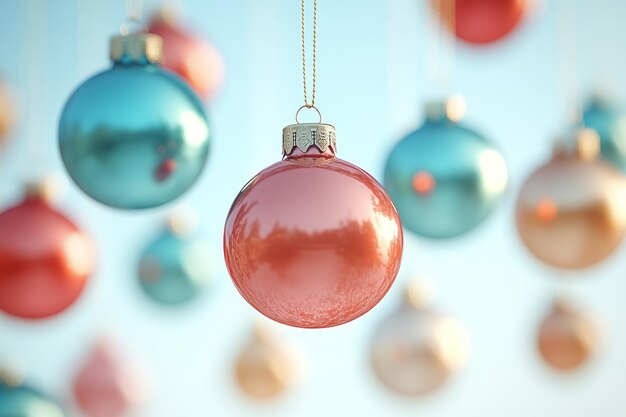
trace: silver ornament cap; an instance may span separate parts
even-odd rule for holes
[[[329,124],[319,123],[303,123],[299,124],[294,124],[286,126],[283,130],[283,157],[290,156],[296,149],[305,154],[311,147],[317,148],[322,153],[330,153],[334,155],[336,151],[336,142],[335,127]]]

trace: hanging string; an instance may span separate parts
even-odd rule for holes
[[[432,0],[433,9],[436,15],[434,19],[435,27],[429,31],[430,35],[429,44],[429,55],[428,60],[429,78],[435,82],[441,90],[447,89],[453,77],[454,62],[455,56],[455,38],[446,31],[445,24],[449,26],[451,31],[455,32],[456,22],[456,0]]]
[[[571,1],[557,0],[557,39],[559,76],[561,96],[567,107],[566,114],[567,119],[572,125],[582,124],[582,101],[580,95],[578,67],[576,30],[577,28],[577,21],[576,8]]]
[[[315,107],[316,85],[316,59],[317,37],[317,0],[314,0],[313,7],[313,21],[312,70],[312,91],[311,102],[309,105],[307,90],[306,59],[305,14],[305,0],[301,0],[301,7],[302,51],[302,63],[303,83],[304,105],[307,108]]]
[[[126,16],[126,22],[121,25],[120,31],[122,35],[127,36],[131,31],[131,26],[139,26],[142,18],[143,10],[143,0],[125,0]]]

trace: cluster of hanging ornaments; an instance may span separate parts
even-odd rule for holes
[[[405,227],[417,235],[432,238],[449,238],[467,233],[481,223],[489,214],[500,199],[506,188],[508,175],[504,159],[498,150],[480,134],[462,125],[460,121],[466,111],[463,98],[454,97],[446,102],[433,102],[426,107],[426,119],[422,126],[402,139],[392,150],[385,165],[384,184],[395,204]]]
[[[242,296],[261,313],[272,319],[287,325],[308,328],[332,327],[354,320],[374,307],[386,293],[394,281],[400,266],[403,244],[401,224],[394,205],[381,186],[371,175],[354,165],[336,157],[335,127],[321,122],[300,124],[296,113],[296,124],[285,127],[282,134],[283,159],[263,170],[246,184],[234,201],[227,217],[224,234],[224,254],[229,273]],[[305,83],[305,105],[300,108],[315,108],[314,91],[311,105],[307,101]],[[302,0],[302,12],[304,17],[305,4]]]
[[[59,129],[59,144],[62,158],[68,173],[74,181],[87,195],[108,206],[125,209],[137,209],[155,207],[168,203],[181,195],[192,186],[202,172],[208,154],[209,138],[208,121],[202,103],[186,82],[172,72],[162,69],[159,65],[163,57],[163,40],[157,35],[140,32],[128,33],[128,25],[124,25],[121,35],[112,37],[110,55],[114,65],[84,82],[72,95],[63,109]],[[135,14],[130,19],[139,19]]]

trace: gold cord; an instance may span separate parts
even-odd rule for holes
[[[317,0],[314,0],[313,11],[313,49],[312,64],[313,62],[312,70],[313,74],[312,81],[312,93],[311,102],[309,105],[307,94],[306,60],[305,35],[305,0],[301,0],[301,16],[302,38],[302,62],[303,82],[304,106],[307,108],[315,107],[316,83],[316,59],[317,37]]]

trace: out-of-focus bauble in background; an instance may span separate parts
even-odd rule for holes
[[[148,245],[140,259],[139,266],[139,278],[141,286],[146,295],[160,304],[174,306],[185,304],[200,295],[209,283],[211,279],[215,258],[209,241],[196,233],[196,225],[189,219],[194,215],[189,211],[174,213],[170,218],[168,226]]]
[[[553,308],[543,320],[538,331],[537,344],[540,355],[547,364],[560,371],[569,371],[577,369],[588,361],[588,360],[597,349],[599,340],[599,333],[596,323],[591,318],[574,308],[563,299],[555,300]]]
[[[370,353],[370,362],[376,376],[385,386],[397,393],[412,397],[423,396],[439,389],[456,373],[461,369],[468,359],[470,347],[469,338],[465,330],[457,320],[428,308],[426,298],[420,288],[411,287],[407,292],[406,298],[400,307],[382,321],[376,329],[371,342]]]
[[[426,119],[421,127],[404,138],[393,148],[387,159],[384,172],[384,185],[396,206],[405,228],[420,236],[437,239],[454,237],[469,232],[485,220],[499,201],[507,186],[508,175],[505,160],[499,151],[481,135],[459,123],[465,111],[465,101],[459,97],[453,97],[445,103],[438,102],[427,105]]]
[[[38,186],[29,186],[24,200],[0,213],[0,310],[10,315],[27,319],[42,319],[62,312],[75,302],[82,291],[95,263],[95,255],[91,240],[66,217],[51,206],[46,199],[45,191]]]
[[[180,77],[159,67],[158,63],[162,57],[161,38],[152,34],[132,34],[112,38],[111,55],[113,67],[90,78],[75,91],[64,107],[59,128],[59,142],[62,159],[68,172],[76,184],[87,194],[96,200],[111,207],[126,209],[150,208],[165,204],[179,197],[193,185],[201,174],[208,155],[209,129],[206,114],[198,97]]]
[[[101,340],[97,343],[80,369],[74,381],[74,399],[82,411],[89,417],[122,417],[136,407],[146,398],[146,382],[139,370],[128,361],[123,359],[118,350],[108,341]]]
[[[258,323],[252,336],[239,354],[235,364],[235,378],[238,386],[243,393],[254,400],[270,400],[275,399],[295,385],[301,377],[304,367],[303,357],[292,347],[285,344],[277,339],[267,326]]]
[[[589,129],[583,129],[576,132],[576,137],[569,142],[557,143],[551,160],[533,172],[522,186],[517,200],[516,215],[518,233],[523,243],[534,256],[552,266],[567,269],[585,268],[601,262],[615,250],[623,239],[626,228],[626,180],[615,167],[597,157],[599,145],[597,132]]]
[[[439,16],[445,26],[459,39],[470,44],[481,45],[493,43],[503,39],[519,26],[523,19],[538,0],[431,0],[430,3],[432,8]]]
[[[365,171],[334,156],[334,127],[324,124],[301,124],[286,127],[283,132],[285,158],[260,172],[246,184],[234,201],[227,218],[224,234],[224,253],[227,266],[234,283],[244,298],[262,314],[284,324],[306,328],[331,327],[351,321],[366,313],[382,299],[394,281],[400,266],[403,244],[400,220],[393,204],[380,184]]]
[[[5,373],[4,371],[0,371],[0,416],[5,417],[66,417],[65,413],[59,404],[41,392],[27,385],[22,384],[21,380]]]
[[[16,113],[15,104],[10,89],[6,83],[6,82],[0,79],[0,145],[10,132],[14,124]]]
[[[210,101],[214,99],[223,84],[225,71],[222,57],[216,46],[209,41],[194,34],[180,24],[173,10],[165,8],[154,16],[148,27],[148,32],[161,36],[163,40],[164,56],[163,67],[176,73],[186,80],[199,96]]]
[[[594,96],[587,104],[584,110],[583,117],[585,126],[594,130],[599,134],[600,140],[600,151],[602,158],[610,162],[623,171],[626,171],[626,112],[606,98],[601,96]]]

